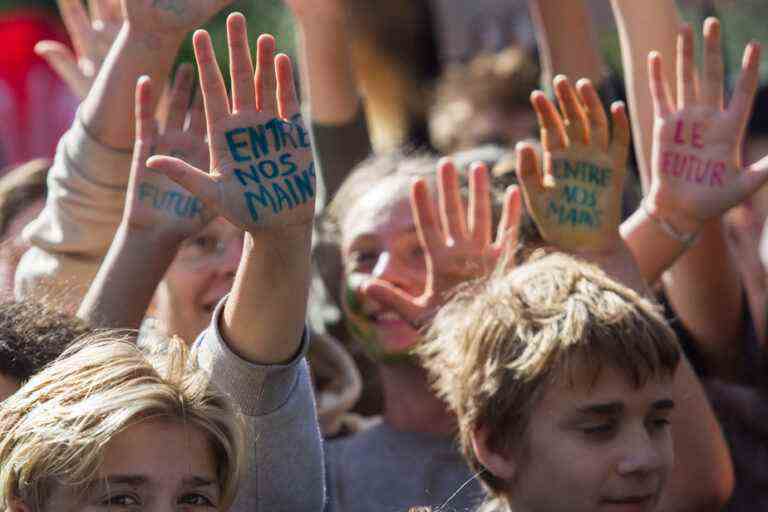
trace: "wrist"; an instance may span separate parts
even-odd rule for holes
[[[124,219],[121,223],[118,229],[117,236],[135,246],[141,246],[145,250],[150,251],[154,254],[161,253],[167,253],[175,255],[182,242],[187,238],[187,234],[165,231],[154,226],[150,226]]]
[[[163,55],[175,59],[177,53],[187,33],[185,30],[171,29],[161,32],[143,29],[139,23],[132,23],[126,19],[122,30],[125,31],[127,41],[129,45],[150,50],[154,52],[159,52],[158,55]]]
[[[666,235],[680,242],[687,248],[694,244],[698,237],[705,223],[675,211],[661,208],[654,201],[647,199],[641,200],[641,208],[646,215],[664,231]]]

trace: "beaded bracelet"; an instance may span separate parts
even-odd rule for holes
[[[686,250],[696,243],[700,235],[699,231],[692,233],[686,233],[679,230],[664,219],[652,213],[644,200],[641,202],[641,206],[646,215],[658,225],[668,236],[681,243]]]

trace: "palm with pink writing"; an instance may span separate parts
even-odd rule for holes
[[[517,187],[510,187],[506,193],[504,206],[495,241],[492,240],[492,211],[489,172],[484,164],[475,164],[470,171],[469,215],[462,199],[457,171],[452,162],[446,158],[438,166],[438,199],[439,213],[435,211],[435,206],[426,180],[422,178],[414,182],[411,193],[411,206],[417,233],[425,257],[426,269],[426,280],[423,292],[420,296],[413,296],[388,281],[376,278],[371,279],[363,284],[363,293],[371,299],[397,312],[404,320],[418,327],[433,316],[446,299],[449,292],[463,282],[483,276],[494,269],[501,256],[505,253],[509,255],[516,242],[520,211],[520,199]]]
[[[616,247],[620,240],[618,228],[620,222],[622,191],[626,171],[629,143],[629,125],[624,105],[618,102],[612,106],[613,134],[609,134],[608,117],[590,80],[580,80],[575,91],[566,77],[558,76],[553,82],[563,117],[541,91],[535,91],[530,98],[538,117],[544,154],[543,168],[539,162],[535,149],[529,144],[518,144],[517,174],[528,209],[546,242],[570,251],[606,251]]]
[[[74,54],[67,46],[59,42],[46,40],[39,42],[35,48],[36,53],[45,59],[74,93],[82,99],[87,95],[92,83],[119,31],[123,21],[120,0],[88,0],[90,14],[80,0],[57,0],[59,9],[75,50]]]
[[[300,115],[290,59],[285,55],[274,56],[274,39],[267,35],[260,36],[257,46],[257,66],[255,77],[248,43],[245,18],[238,12],[228,18],[228,32],[232,89],[231,109],[227,92],[208,33],[200,30],[193,37],[206,113],[211,164],[211,172],[205,172],[190,162],[167,156],[154,156],[148,162],[149,167],[163,172],[202,200],[206,205],[238,227],[250,232],[273,228],[305,227],[312,223],[314,215],[315,174],[311,145]]]
[[[164,152],[181,157],[200,166],[207,167],[208,155],[205,139],[202,105],[198,95],[187,115],[188,106],[191,99],[194,82],[194,72],[191,65],[185,64],[179,67],[170,96],[170,103],[163,124],[165,129],[159,134],[158,124],[152,111],[152,85],[148,77],[139,78],[136,89],[136,141],[124,217],[124,222],[132,229],[152,232],[179,242],[195,234],[211,220],[212,216],[209,210],[204,207],[202,201],[162,174],[145,166],[146,159],[155,151]]]
[[[717,217],[749,196],[768,179],[768,158],[744,168],[741,159],[743,137],[750,114],[758,82],[760,48],[757,43],[750,43],[745,50],[741,73],[729,105],[724,109],[723,60],[720,39],[720,24],[715,18],[708,18],[704,26],[704,67],[700,87],[696,88],[693,34],[690,27],[683,27],[678,37],[677,108],[673,106],[662,73],[661,56],[655,52],[649,56],[650,83],[654,104],[655,118],[651,189],[646,203],[651,212],[661,216],[682,232],[696,232],[704,221]]]

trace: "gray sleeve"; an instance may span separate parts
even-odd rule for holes
[[[305,357],[310,342],[306,330],[299,353],[290,363],[283,365],[257,365],[244,360],[229,349],[218,327],[226,297],[215,310],[211,325],[198,339],[198,356],[201,366],[210,372],[212,382],[222,391],[230,395],[246,417],[253,445],[252,457],[232,512],[309,512],[322,511],[325,497],[323,451],[309,369]]]
[[[64,304],[78,304],[86,292],[104,256],[108,250],[122,217],[131,161],[131,152],[115,150],[102,145],[88,134],[80,121],[76,119],[69,131],[63,136],[57,148],[55,160],[48,174],[48,198],[41,214],[26,227],[24,235],[32,246],[22,259],[16,272],[16,296],[23,297],[43,295]]]
[[[320,171],[322,192],[317,195],[326,204],[331,200],[352,169],[369,157],[372,151],[372,146],[368,130],[365,110],[361,104],[354,118],[347,123],[335,125],[311,123],[311,133],[315,155],[315,162]]]

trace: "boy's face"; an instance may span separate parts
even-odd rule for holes
[[[513,510],[528,512],[647,512],[655,510],[673,464],[673,447],[669,421],[673,406],[671,379],[651,378],[641,389],[636,389],[621,371],[611,367],[604,367],[593,387],[587,375],[577,376],[571,388],[567,380],[552,384],[534,410],[516,461],[514,478],[509,492]]]

